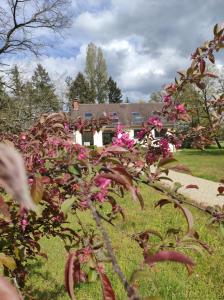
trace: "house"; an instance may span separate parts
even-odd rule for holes
[[[75,99],[73,103],[73,107],[71,113],[71,118],[75,120],[80,117],[85,120],[89,120],[93,118],[97,119],[103,116],[109,116],[112,120],[110,124],[104,127],[98,132],[93,133],[89,131],[85,131],[82,135],[79,131],[74,132],[74,139],[76,143],[83,145],[89,146],[94,145],[100,147],[107,144],[111,143],[113,137],[115,133],[117,125],[119,124],[123,125],[125,129],[129,134],[133,138],[137,138],[137,134],[142,128],[142,124],[150,117],[154,115],[162,109],[163,103],[125,103],[95,104],[81,104]],[[157,134],[155,131],[155,135]]]

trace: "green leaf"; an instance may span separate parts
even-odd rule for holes
[[[67,214],[67,213],[73,204],[75,200],[75,199],[74,197],[70,197],[72,198],[67,199],[62,203],[61,207],[61,211],[65,214]]]
[[[94,270],[96,269],[90,269],[89,273],[88,274],[88,282],[96,282],[98,275],[96,271]]]
[[[68,167],[68,171],[72,174],[78,176],[80,176],[80,169],[72,165]]]

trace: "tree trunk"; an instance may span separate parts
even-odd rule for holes
[[[209,110],[208,106],[207,99],[206,91],[203,91],[204,100],[205,110],[205,111],[207,114],[208,119],[210,126],[211,130],[213,127],[213,125]],[[222,149],[222,147],[217,137],[214,137],[214,139],[219,149]]]
[[[214,139],[219,149],[222,149],[222,147],[217,137],[214,138]]]

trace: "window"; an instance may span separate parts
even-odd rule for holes
[[[84,131],[82,135],[82,145],[86,146],[90,146],[94,144],[93,135],[94,134],[90,131]]]
[[[91,112],[85,112],[85,120],[89,120],[92,119],[93,115]]]
[[[144,121],[144,119],[139,112],[132,112],[132,123],[137,124],[142,124]]]
[[[111,122],[114,126],[115,125],[119,123],[119,118],[117,112],[111,112],[110,111],[109,116],[111,120]]]
[[[104,132],[103,133],[103,145],[107,145],[112,143],[113,138],[115,134],[115,132],[110,131],[106,131]]]

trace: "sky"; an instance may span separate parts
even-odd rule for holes
[[[108,72],[116,81],[118,85],[122,90],[124,98],[128,97],[130,101],[149,100],[151,93],[160,90],[164,84],[172,82],[178,70],[182,70],[190,65],[190,56],[196,47],[201,46],[205,40],[212,39],[212,31],[215,23],[224,23],[224,0],[84,0],[72,0],[70,10],[72,14],[72,23],[70,28],[63,31],[60,35],[54,34],[50,31],[34,33],[49,42],[50,46],[45,49],[40,57],[36,58],[30,54],[22,55],[15,55],[5,58],[8,65],[18,64],[24,72],[25,76],[30,76],[37,63],[41,63],[46,68],[57,87],[58,94],[63,96],[65,89],[65,79],[68,75],[74,78],[79,71],[84,72],[85,67],[86,47],[91,41],[102,48],[107,62]]]

